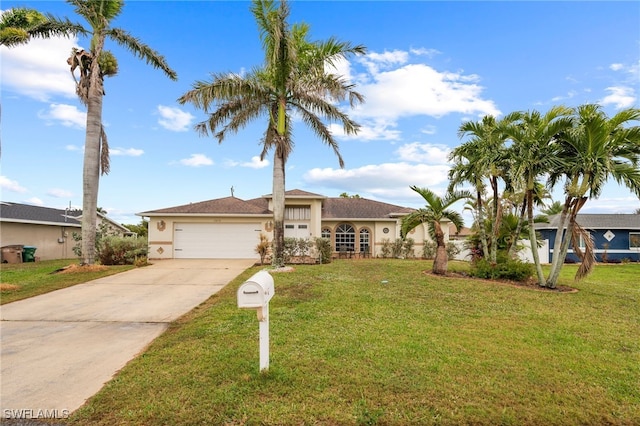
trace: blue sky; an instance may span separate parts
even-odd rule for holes
[[[306,130],[301,122],[294,122],[295,149],[287,164],[286,186],[335,197],[344,192],[403,206],[419,207],[424,204],[420,196],[409,189],[409,185],[425,186],[440,193],[447,186],[448,152],[462,142],[456,135],[461,122],[525,109],[545,112],[554,105],[576,106],[588,102],[599,102],[611,116],[622,108],[639,106],[640,80],[640,2],[566,2],[292,1],[290,23],[306,21],[311,27],[311,39],[338,38],[367,46],[368,54],[340,65],[340,71],[351,78],[367,101],[349,114],[364,127],[357,137],[338,137],[346,168],[340,169],[332,151]],[[257,28],[246,1],[128,1],[113,26],[124,28],[164,55],[180,79],[176,83],[111,42],[106,44],[119,60],[119,75],[106,79],[103,116],[111,150],[111,173],[101,179],[98,204],[118,223],[139,223],[138,212],[229,196],[233,185],[235,196],[246,200],[271,193],[272,161],[259,162],[260,140],[266,124],[259,120],[221,143],[195,134],[194,124],[205,119],[203,112],[175,102],[197,80],[207,79],[212,72],[243,72],[261,64],[263,59]],[[88,47],[87,39],[34,40],[27,46],[10,49],[1,46],[2,134],[2,167],[0,174],[2,200],[61,208],[82,206],[82,162],[85,110],[74,94],[74,83],[65,60],[73,46]],[[611,182],[598,200],[590,200],[582,210],[586,213],[630,213],[640,207],[639,198]],[[84,23],[63,1],[2,1],[2,10],[24,5]],[[554,197],[560,200],[560,187]]]

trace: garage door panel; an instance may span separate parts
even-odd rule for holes
[[[259,223],[236,223],[230,224],[216,223],[212,224],[202,223],[176,223],[174,227],[174,258],[256,258],[255,248],[259,242],[261,227]]]

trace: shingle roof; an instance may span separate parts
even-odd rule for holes
[[[258,214],[270,214],[270,211],[266,209],[267,202],[264,199],[264,208],[256,203],[242,200],[232,196],[223,198],[193,203],[174,207],[138,213],[138,215],[144,216],[164,214]]]
[[[81,226],[81,210],[57,209],[32,205],[8,202],[0,202],[0,220],[8,222],[34,223],[53,224],[58,224],[70,226]]]
[[[406,214],[410,213],[414,210],[407,208],[363,198],[328,198],[323,202],[322,219],[354,218],[370,218],[374,219],[381,218],[390,218],[395,214]]]
[[[328,198],[321,195],[299,190],[285,191],[285,197],[323,198],[322,219],[344,219],[353,218],[370,219],[390,218],[397,214],[403,215],[414,211],[412,209],[362,198]],[[234,197],[228,197],[162,209],[137,213],[141,216],[157,216],[165,214],[174,215],[182,214],[207,215],[234,214],[250,214],[263,215],[272,213],[268,208],[270,195],[244,201]]]
[[[606,229],[610,228],[625,229],[640,229],[640,214],[577,214],[577,221],[583,228],[590,229]],[[540,223],[536,224],[536,229],[557,229],[560,218],[560,215],[549,216],[549,223]]]

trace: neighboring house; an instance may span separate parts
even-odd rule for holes
[[[233,196],[179,206],[144,212],[137,215],[149,218],[149,259],[184,258],[257,258],[256,248],[261,233],[272,239],[273,226],[272,195],[266,195],[262,197],[245,201]],[[285,237],[312,239],[316,237],[329,238],[336,256],[343,248],[353,256],[377,256],[385,239],[392,241],[400,237],[401,218],[414,210],[407,208],[362,198],[332,198],[300,190],[291,190],[285,192]],[[415,242],[415,251],[419,256],[425,238],[430,239],[427,235],[427,224],[416,228],[409,235]]]
[[[577,221],[580,226],[589,232],[594,243],[596,260],[619,261],[625,260],[640,261],[640,214],[577,214]],[[542,240],[547,240],[548,254],[549,263],[553,258],[555,238],[560,215],[549,216],[549,223],[536,223],[536,228],[542,236]],[[567,255],[567,261],[579,261],[571,246]],[[579,240],[580,247],[584,247],[584,239]]]
[[[73,252],[73,248],[76,244],[73,238],[73,233],[81,234],[81,223],[82,211],[73,209],[57,209],[25,204],[6,202],[0,202],[0,246],[19,245],[36,247],[36,257],[41,260],[78,258]],[[113,221],[102,214],[98,212],[98,225],[103,224],[107,226],[108,232],[120,234],[131,234],[127,228]]]

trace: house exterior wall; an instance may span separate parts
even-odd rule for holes
[[[249,217],[219,217],[177,216],[165,217],[149,217],[148,244],[149,251],[148,254],[149,259],[170,259],[174,257],[174,223],[220,223],[224,224],[243,223],[253,223],[257,222],[261,223],[264,234],[272,240],[272,217],[253,216]],[[259,242],[256,238],[256,247]]]
[[[2,246],[13,245],[35,246],[36,250],[35,256],[40,260],[67,259],[76,259],[77,257],[73,252],[73,248],[76,243],[72,237],[73,232],[80,233],[82,228],[78,227],[51,225],[7,222],[2,222],[0,229],[0,241]]]
[[[640,249],[636,249],[630,248],[630,233],[640,233],[640,230],[617,229],[612,228],[610,229],[588,229],[594,241],[596,260],[600,262],[604,261],[603,256],[609,261],[621,261],[626,259],[637,262],[640,261]],[[540,231],[542,238],[549,240],[549,261],[553,260],[554,246],[556,233],[555,229],[545,229]],[[570,245],[567,255],[567,260],[575,262],[580,261]],[[610,241],[604,236],[610,231],[614,236]]]

